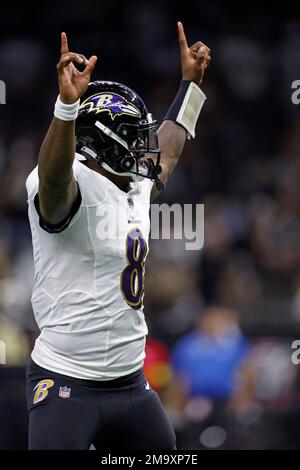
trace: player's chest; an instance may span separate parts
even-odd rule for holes
[[[91,248],[96,256],[102,258],[107,256],[120,257],[125,258],[128,250],[128,244],[142,242],[147,244],[150,229],[149,210],[149,204],[146,204],[139,194],[125,194],[108,194],[105,201],[88,208],[88,222],[91,242],[92,244]]]

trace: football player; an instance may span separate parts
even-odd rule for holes
[[[57,66],[59,90],[52,121],[39,153],[37,166],[28,177],[26,182],[35,267],[35,283],[32,298],[33,309],[40,332],[35,344],[27,374],[27,392],[29,412],[29,449],[89,449],[92,443],[97,449],[159,449],[170,450],[175,448],[175,434],[156,393],[149,386],[143,374],[144,349],[147,330],[143,312],[144,266],[148,248],[150,202],[166,184],[176,165],[187,137],[195,137],[195,125],[206,97],[199,87],[210,60],[210,49],[201,42],[188,46],[182,24],[177,23],[181,56],[182,80],[178,93],[159,128],[140,97],[126,85],[108,81],[89,81],[97,59],[94,55],[88,59],[81,54],[69,51],[66,33],[61,33],[61,56]],[[85,68],[79,72],[76,64],[80,64]],[[104,219],[110,228],[106,233]]]

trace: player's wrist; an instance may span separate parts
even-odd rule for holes
[[[58,96],[55,105],[54,112],[54,116],[59,119],[65,121],[72,121],[76,119],[78,115],[79,107],[80,103],[80,99],[77,100],[73,103],[64,103],[61,98],[59,94]]]
[[[183,78],[181,81],[179,90],[170,107],[164,119],[174,121],[183,127],[187,132],[188,138],[195,138],[195,129],[198,118],[203,105],[206,99],[206,96],[200,88],[194,81]]]

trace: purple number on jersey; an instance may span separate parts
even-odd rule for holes
[[[128,264],[122,272],[121,275],[120,285],[123,296],[128,305],[135,309],[139,309],[142,305],[144,290],[144,264],[148,249],[147,244],[142,235],[142,233],[138,228],[134,228],[128,233],[126,241],[126,255]]]

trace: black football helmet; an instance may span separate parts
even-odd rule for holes
[[[148,112],[144,102],[133,90],[122,84],[110,81],[94,81],[89,84],[86,92],[81,99],[79,111],[76,121],[76,151],[86,159],[92,159],[108,171],[121,176],[130,176],[137,181],[147,177],[154,181],[161,190],[164,186],[158,176],[161,172],[160,159],[160,151],[158,147],[157,130],[157,123]]]

